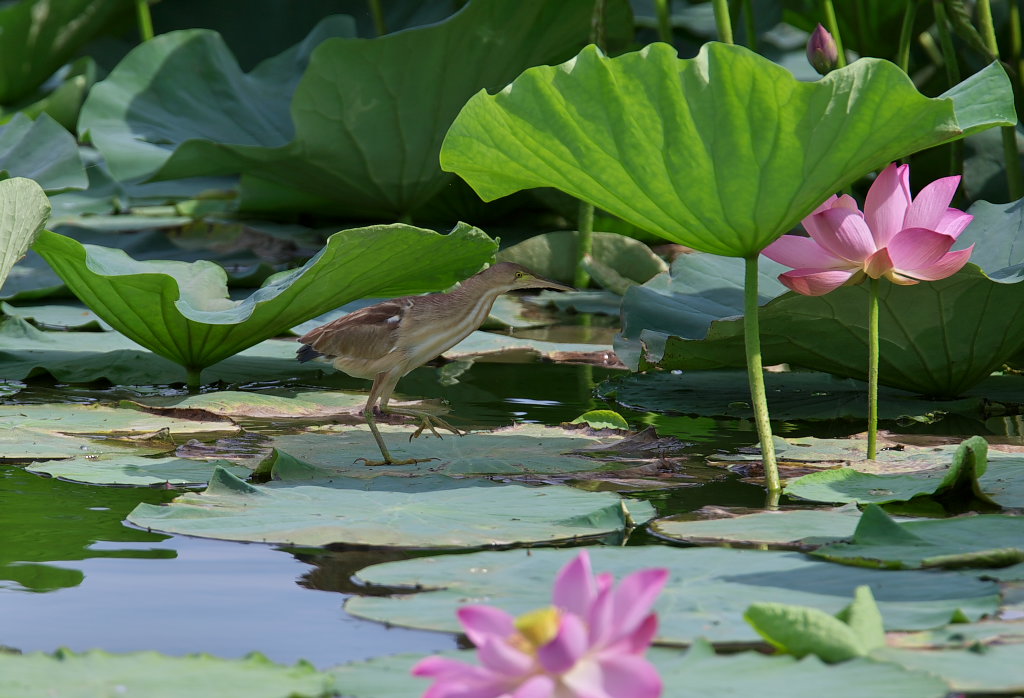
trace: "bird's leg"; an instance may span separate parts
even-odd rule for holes
[[[420,420],[419,426],[409,437],[410,441],[420,436],[424,430],[429,430],[432,434],[438,438],[442,438],[437,428],[447,430],[460,437],[463,433],[445,420],[435,415],[425,412],[404,408],[394,408],[385,410],[391,413],[414,417]]]
[[[394,465],[409,465],[434,460],[434,458],[393,460],[375,423],[374,412],[375,404],[382,394],[384,395],[382,405],[386,404],[386,400],[397,382],[397,378],[393,378],[384,372],[377,374],[367,402],[364,408],[363,415],[370,430],[383,456],[383,461],[376,461],[365,458],[358,458],[357,461],[362,460],[366,466]]]

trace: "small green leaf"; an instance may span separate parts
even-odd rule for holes
[[[886,636],[883,618],[869,586],[861,585],[855,589],[853,602],[837,614],[837,618],[847,624],[857,636],[861,646],[868,652],[886,646]]]
[[[629,426],[625,419],[619,414],[612,410],[591,410],[572,420],[570,424],[585,424],[595,429],[611,429],[628,430]]]
[[[777,603],[754,603],[744,612],[744,618],[772,645],[799,658],[812,654],[829,663],[841,662],[867,654],[867,649],[856,632],[841,620],[818,609]]]

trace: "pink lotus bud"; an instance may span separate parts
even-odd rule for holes
[[[807,57],[809,62],[820,75],[825,75],[837,67],[838,59],[837,45],[832,35],[819,23],[811,35],[807,45]]]

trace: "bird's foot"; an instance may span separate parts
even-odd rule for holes
[[[462,436],[462,432],[444,420],[438,417],[429,415],[420,415],[421,421],[417,429],[410,435],[409,440],[411,442],[413,438],[418,438],[425,430],[429,429],[432,434],[441,440],[442,437],[435,427],[447,430],[457,435]]]
[[[418,459],[414,458],[398,460],[371,460],[363,457],[355,459],[355,462],[363,461],[364,466],[406,465],[412,465],[420,463],[427,462],[434,460],[440,460],[437,458],[428,458]]]

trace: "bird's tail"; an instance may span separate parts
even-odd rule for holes
[[[324,355],[311,347],[311,345],[303,344],[296,352],[298,362],[307,362]]]

